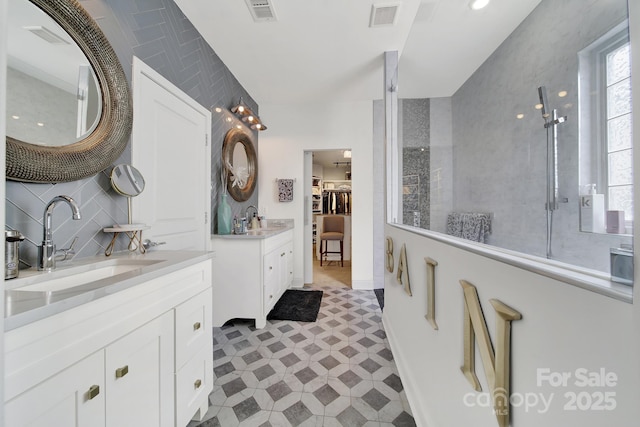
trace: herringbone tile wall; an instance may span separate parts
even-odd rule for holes
[[[115,50],[130,82],[133,54],[139,58],[205,107],[229,108],[242,96],[246,103],[256,110],[258,106],[172,0],[80,0],[81,4],[97,22]],[[67,247],[75,235],[79,237],[76,247],[76,259],[102,254],[111,237],[101,232],[103,227],[125,222],[127,218],[126,199],[116,194],[109,185],[109,168],[104,172],[84,180],[69,183],[51,184],[28,184],[8,181],[6,185],[6,228],[19,230],[28,238],[20,246],[22,259],[33,264],[37,256],[37,246],[42,242],[42,219],[45,206],[52,197],[63,193],[72,197],[81,205],[82,221],[72,221],[67,207],[57,207],[54,216],[54,238],[58,247]],[[214,112],[211,131],[212,153],[212,225],[216,222],[215,214],[220,186],[219,179],[220,158],[223,139],[232,124],[222,121],[222,115]],[[257,188],[253,196],[242,204],[229,200],[235,214],[251,205],[257,205]],[[130,162],[129,147],[116,163]],[[125,249],[123,240],[118,249]],[[257,137],[254,133],[254,142],[257,148]]]

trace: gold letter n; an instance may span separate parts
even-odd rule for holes
[[[495,299],[489,300],[497,314],[496,321],[497,344],[495,354],[479,301],[476,287],[465,280],[460,280],[464,295],[464,364],[461,369],[465,376],[477,392],[482,390],[475,372],[475,337],[478,336],[478,346],[487,381],[489,385],[496,416],[500,427],[507,427],[509,423],[509,404],[510,394],[509,390],[510,378],[510,340],[511,322],[522,318],[520,313]]]

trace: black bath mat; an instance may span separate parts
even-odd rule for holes
[[[317,290],[310,291],[300,290],[286,290],[285,292],[275,305],[267,317],[268,320],[289,320],[305,322],[313,322],[316,320],[320,307],[323,291]]]

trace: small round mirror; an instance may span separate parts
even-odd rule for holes
[[[111,174],[111,184],[115,191],[119,194],[127,197],[128,209],[128,223],[132,225],[132,215],[131,198],[139,195],[144,190],[145,182],[141,173],[133,166],[126,164],[122,164],[114,167]]]
[[[111,174],[111,184],[115,191],[121,195],[129,197],[134,197],[140,194],[144,190],[145,182],[141,173],[133,166],[126,164],[122,164],[114,167],[114,168]]]

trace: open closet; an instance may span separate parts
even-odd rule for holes
[[[339,150],[313,151],[312,182],[313,240],[313,269],[314,283],[321,285],[344,286],[351,287],[351,214],[353,207],[353,197],[351,185],[351,150]]]

